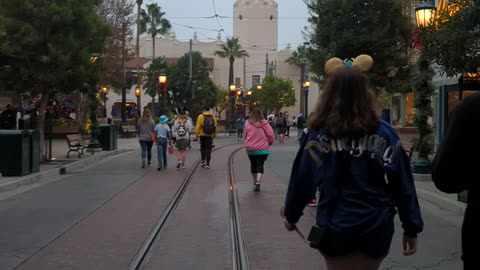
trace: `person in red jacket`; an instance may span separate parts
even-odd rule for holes
[[[264,172],[264,164],[270,153],[269,149],[275,139],[274,131],[264,116],[261,110],[255,107],[250,113],[249,121],[245,125],[244,135],[245,141],[245,146],[251,165],[251,171],[253,179],[253,189],[256,191],[260,191],[260,182]]]

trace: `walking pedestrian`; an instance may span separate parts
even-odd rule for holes
[[[293,115],[292,120],[292,127],[293,129],[297,129],[297,120],[295,115]]]
[[[297,139],[300,144],[304,131],[306,122],[305,116],[302,116],[304,115],[300,113],[297,118],[296,122],[297,128]]]
[[[283,144],[286,130],[286,121],[284,117],[283,113],[280,112],[276,118],[275,117],[275,122],[276,130],[278,134],[278,139],[280,144]]]
[[[243,137],[245,123],[245,119],[240,115],[236,121],[237,131],[237,139],[242,139]]]
[[[198,116],[196,126],[196,135],[200,138],[201,156],[201,164],[202,168],[207,168],[208,170],[211,166],[210,162],[213,143],[213,138],[214,140],[216,134],[217,120],[209,110],[211,109],[206,105],[201,112],[203,113]]]
[[[168,116],[162,115],[159,120],[159,124],[156,125],[155,129],[157,137],[156,142],[157,146],[158,165],[157,170],[166,169],[168,164],[167,159],[167,149],[168,145],[171,145],[171,139],[172,139],[170,126],[168,124]]]
[[[340,66],[334,72],[327,62],[325,70],[331,72],[318,105],[309,120],[307,137],[303,141],[294,163],[286,198],[284,227],[291,232],[296,229],[295,225],[301,217],[304,208],[314,196],[318,187],[320,192],[316,215],[316,224],[312,228],[309,237],[310,245],[318,250],[323,254],[328,269],[378,269],[389,251],[394,231],[394,216],[398,210],[403,230],[403,255],[408,256],[416,253],[417,243],[417,234],[423,230],[423,224],[408,157],[400,144],[396,131],[387,123],[381,120],[375,111],[376,99],[373,93],[368,90],[368,80],[362,72],[370,69],[373,64],[370,56],[361,56],[345,66],[339,58]]]
[[[290,131],[292,123],[290,117],[289,119],[289,115],[287,111],[284,112],[285,122],[286,123],[285,126],[286,130],[285,135],[287,138],[290,138]]]
[[[0,117],[0,129],[15,129],[16,127],[16,113],[12,106],[9,104],[8,104],[5,111],[1,112]]]
[[[186,150],[189,146],[190,131],[192,128],[191,122],[188,119],[185,111],[180,111],[175,122],[173,126],[173,132],[176,136],[177,140],[176,139],[175,146],[178,151],[178,160],[176,169],[185,168],[186,156]]]
[[[480,162],[480,157],[477,155],[480,150],[480,146],[475,143],[478,139],[480,135],[480,128],[471,120],[480,118],[480,94],[474,94],[465,98],[459,103],[451,114],[443,140],[433,162],[432,171],[432,178],[437,188],[442,191],[448,193],[456,193],[468,191],[467,207],[465,212],[462,230],[462,250],[463,254],[462,258],[465,270],[479,269],[478,263],[476,260],[477,250],[477,246],[480,240],[480,235],[479,231],[480,225],[480,185],[478,182],[478,173],[477,169]]]
[[[273,130],[267,120],[265,120],[263,113],[259,108],[254,108],[250,113],[249,121],[245,124],[245,146],[250,162],[250,166],[253,182],[253,187],[254,191],[260,191],[261,181],[264,171],[264,164],[270,153],[269,149],[275,139]]]
[[[142,168],[145,168],[147,162],[148,166],[152,165],[151,164],[152,153],[151,152],[154,140],[153,141],[153,137],[155,132],[155,123],[152,117],[150,109],[145,109],[142,116],[138,122],[138,131],[139,141],[141,148]]]

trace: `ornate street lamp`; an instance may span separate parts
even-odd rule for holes
[[[257,91],[261,91],[262,89],[262,85],[257,85],[257,88],[256,86]]]
[[[308,119],[308,100],[309,88],[311,84],[309,81],[305,81],[302,85],[304,97],[304,114]]]
[[[415,8],[416,20],[417,26],[420,27],[426,27],[431,25],[432,24],[437,12],[436,7],[432,4],[426,1],[423,1],[419,7]]]
[[[105,86],[101,88],[101,91],[103,95],[104,107],[104,112],[105,118],[107,118],[107,114],[106,101],[106,97],[109,91],[108,87]]]
[[[91,126],[90,124],[91,134],[91,139],[89,144],[87,147],[86,151],[92,154],[103,151],[100,143],[98,140],[99,131],[98,130],[98,118],[97,120],[98,102],[97,98],[98,92],[98,85],[92,82],[89,86],[88,97],[90,100],[90,117]],[[94,54],[90,54],[90,63],[95,64],[100,58],[100,54],[96,53],[92,53]]]
[[[418,157],[415,161],[413,168],[413,173],[428,174],[430,171],[431,163],[428,156],[431,152],[431,147],[429,147],[429,138],[431,135],[431,128],[428,119],[431,115],[431,97],[434,90],[431,84],[432,76],[430,75],[430,63],[423,53],[421,52],[417,62],[418,69],[417,70],[419,80],[414,84],[415,92],[414,101],[416,112],[416,118],[414,122],[419,132],[419,136],[415,145],[415,149],[418,153]],[[425,1],[423,1],[420,6],[415,9],[416,17],[416,21],[418,28],[424,28],[430,26],[434,21],[437,11],[435,6]]]
[[[135,89],[135,95],[137,98],[137,103],[136,118],[138,119],[140,111],[140,108],[138,107],[140,103],[141,89],[140,85],[139,87],[138,85]]]
[[[160,74],[158,77],[158,91],[159,99],[158,99],[160,102],[160,93],[163,97],[164,96],[163,102],[164,104],[163,108],[164,112],[164,114],[167,114],[166,106],[167,106],[167,84],[167,76],[164,74]]]
[[[232,84],[229,87],[229,95],[230,111],[229,113],[230,117],[229,121],[230,129],[233,129],[234,127],[233,120],[234,122],[235,116],[235,97],[236,85]]]

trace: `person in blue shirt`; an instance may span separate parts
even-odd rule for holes
[[[245,119],[241,115],[237,118],[236,122],[237,132],[237,139],[242,139],[243,137],[245,123]]]
[[[286,199],[284,213],[285,217],[284,226],[289,231],[295,230],[304,208],[314,196],[318,187],[320,194],[316,214],[316,223],[309,236],[310,245],[320,251],[324,257],[328,269],[378,269],[389,251],[394,231],[394,217],[398,210],[404,233],[403,245],[405,257],[414,254],[417,246],[417,235],[424,229],[413,179],[408,158],[399,141],[399,137],[389,124],[381,120],[375,110],[376,99],[373,93],[368,90],[368,80],[362,72],[366,68],[353,65],[338,66],[331,73],[316,109],[309,118],[308,131],[294,162]]]

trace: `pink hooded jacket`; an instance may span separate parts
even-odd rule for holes
[[[244,133],[245,141],[245,147],[247,151],[268,150],[273,143],[275,138],[273,130],[269,124],[266,120],[262,120],[258,122],[253,122],[247,121],[245,125]]]

